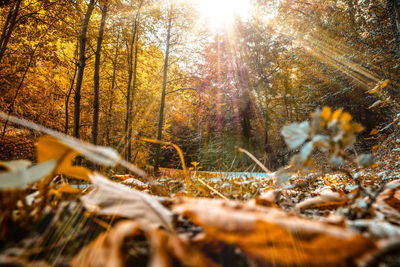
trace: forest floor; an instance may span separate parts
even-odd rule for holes
[[[396,131],[377,142],[381,145],[373,147],[376,163],[372,168],[316,172],[298,172],[290,177],[288,185],[276,186],[274,175],[265,178],[253,177],[234,178],[214,173],[203,173],[191,171],[187,177],[183,170],[162,169],[161,176],[150,181],[131,175],[113,175],[110,180],[97,173],[87,172],[93,186],[81,189],[73,188],[59,175],[20,190],[0,190],[1,221],[0,240],[0,266],[227,266],[400,266],[400,131]],[[61,175],[68,168],[62,169],[60,163],[58,170]]]

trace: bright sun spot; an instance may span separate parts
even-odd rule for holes
[[[230,24],[233,20],[235,16],[239,16],[243,19],[248,19],[251,11],[251,7],[250,0],[197,0],[198,7],[202,17],[208,21],[210,28],[215,29],[220,27],[224,25]]]

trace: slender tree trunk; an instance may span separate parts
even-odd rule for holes
[[[117,40],[117,44],[114,57],[113,66],[113,71],[111,84],[110,93],[109,107],[108,112],[108,116],[106,128],[106,139],[107,145],[110,145],[110,136],[112,116],[113,101],[114,93],[115,82],[116,76],[116,71],[118,56],[119,47],[118,46],[118,42]]]
[[[76,59],[78,55],[78,49],[79,43],[77,42],[74,54],[74,73],[72,79],[71,77],[71,82],[70,87],[66,96],[65,103],[65,118],[64,133],[67,134],[68,134],[69,126],[69,106],[70,96],[71,96],[74,85],[77,72],[77,64]]]
[[[129,66],[128,75],[128,85],[126,97],[126,108],[125,129],[125,159],[129,161],[130,153],[129,130],[130,126],[131,108],[132,104],[131,103],[131,94],[132,96],[131,90],[133,74],[133,48],[136,36],[136,20],[135,22],[135,26],[131,43],[129,49],[129,57],[128,62]]]
[[[133,121],[132,115],[133,107],[133,103],[136,92],[137,69],[138,49],[138,37],[139,33],[138,32],[136,28],[136,30],[135,53],[134,59],[133,74],[132,94],[132,96],[130,100],[130,107],[129,109],[130,113],[129,120],[129,125],[132,125],[132,119]],[[127,160],[131,160],[132,150],[131,144],[132,142],[132,127],[129,127],[128,135],[127,152]]]
[[[0,64],[7,48],[7,45],[16,24],[16,21],[20,7],[22,0],[17,0],[15,4],[15,6],[11,7],[4,26],[2,32],[0,39]]]
[[[131,156],[131,147],[130,149],[131,144],[129,135],[130,129],[132,100],[131,99],[132,92],[131,91],[131,87],[133,75],[133,50],[136,39],[137,32],[138,20],[140,13],[140,9],[142,5],[143,1],[141,1],[137,12],[135,18],[134,29],[133,34],[128,50],[129,50],[128,55],[128,63],[129,67],[128,74],[128,85],[126,97],[126,107],[125,130],[125,159],[129,161],[129,160]]]
[[[172,21],[172,14],[170,14],[168,22],[167,35],[166,43],[165,56],[164,64],[163,77],[162,87],[161,104],[159,114],[159,120],[158,127],[157,140],[161,141],[162,139],[162,133],[164,121],[164,115],[165,101],[166,89],[167,81],[168,63],[169,56],[170,42],[171,33]],[[155,156],[155,162],[154,171],[158,173],[159,165],[159,158],[161,147],[160,145],[157,145]]]
[[[84,72],[86,61],[85,52],[87,37],[88,26],[92,12],[94,8],[94,4],[95,0],[90,0],[83,22],[79,39],[80,46],[79,47],[79,53],[78,70],[75,90],[74,101],[74,119],[73,136],[79,139],[80,133],[79,134],[80,127],[80,110],[81,90]]]
[[[99,94],[100,72],[101,49],[103,38],[106,19],[107,13],[107,2],[105,2],[102,8],[102,13],[101,20],[98,37],[96,50],[95,55],[95,59],[94,82],[94,100],[93,107],[94,109],[93,114],[92,137],[92,143],[97,145],[99,113]]]
[[[290,121],[289,120],[289,105],[288,101],[287,96],[289,92],[289,83],[288,79],[287,74],[283,74],[285,75],[284,80],[284,89],[285,89],[283,98],[284,98],[285,111],[286,117],[286,122]],[[284,71],[287,73],[287,70]]]

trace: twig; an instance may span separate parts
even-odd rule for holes
[[[215,193],[223,199],[226,200],[228,200],[228,198],[227,198],[222,194],[212,187],[210,186],[200,178],[197,178],[198,181],[213,192]]]
[[[258,166],[260,166],[263,171],[269,174],[272,174],[272,172],[265,167],[262,163],[249,152],[247,150],[240,148],[238,148],[239,152],[242,152],[249,156]]]

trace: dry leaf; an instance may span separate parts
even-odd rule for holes
[[[42,162],[51,159],[57,160],[57,166],[54,172],[56,174],[61,174],[82,180],[89,181],[88,175],[92,172],[88,169],[80,166],[73,166],[72,162],[79,153],[75,150],[56,139],[52,137],[48,136],[42,136],[37,143],[37,154],[38,162]]]
[[[80,251],[71,261],[71,266],[76,267],[113,267],[124,266],[124,256],[121,251],[124,241],[128,238],[137,235],[143,235],[137,223],[130,221],[122,221],[112,228],[112,229],[101,234],[91,243],[82,249]]]
[[[172,263],[177,260],[182,264],[178,266],[199,267],[208,267],[219,266],[193,245],[187,243],[180,238],[176,235],[159,229],[156,229],[150,233],[150,241],[152,249],[152,255],[148,267],[168,267],[177,266]]]
[[[347,202],[347,199],[342,196],[337,192],[333,192],[331,189],[322,191],[320,195],[312,198],[307,199],[299,203],[295,206],[295,208],[300,210],[304,209],[313,208],[327,209],[332,208],[336,208],[343,205]]]
[[[148,185],[142,182],[141,181],[134,178],[129,178],[127,179],[122,181],[121,184],[132,186],[136,187],[143,190],[146,189],[150,188],[149,187]]]
[[[380,84],[380,86],[382,89],[386,87],[389,83],[389,80],[388,79],[384,81]]]
[[[369,94],[373,94],[377,92],[378,90],[378,89],[382,88],[378,85],[376,86],[372,89],[371,88],[368,92]]]
[[[400,180],[394,180],[394,181],[387,183],[385,187],[384,191],[379,194],[373,206],[376,210],[384,214],[387,220],[392,221],[390,222],[400,223],[400,192],[399,194],[400,186]]]
[[[276,190],[270,190],[268,191],[263,193],[258,197],[254,200],[254,204],[267,207],[276,207],[276,198],[280,191]]]
[[[304,121],[306,122],[298,123],[293,123],[284,127],[283,128],[281,132],[285,139],[285,141],[290,148],[293,149],[297,148],[303,144],[307,139],[310,131],[310,126],[308,121]]]
[[[400,237],[400,227],[394,225],[390,223],[385,221],[375,220],[355,220],[353,221],[348,221],[348,226],[352,228],[360,230],[364,230],[366,229],[368,233],[371,237],[379,239],[386,238]]]
[[[64,184],[55,189],[51,189],[49,193],[50,195],[54,195],[58,197],[60,197],[64,194],[69,195],[78,195],[82,193],[82,190],[80,189],[74,188],[71,186],[67,184]]]
[[[89,176],[93,184],[94,188],[91,192],[81,198],[85,207],[89,210],[104,215],[116,215],[122,217],[135,219],[136,222],[140,225],[143,230],[148,230],[159,227],[163,227],[168,230],[172,229],[172,212],[170,211],[160,204],[156,197],[150,195],[130,188],[121,184],[113,182],[102,176],[99,174],[95,173]]]
[[[366,252],[375,248],[375,242],[341,228],[317,221],[309,220],[294,216],[286,215],[283,211],[274,208],[250,207],[240,203],[232,201],[201,199],[189,199],[181,198],[171,207],[174,211],[187,217],[203,228],[209,239],[214,240],[216,239],[239,247],[244,251],[246,255],[254,260],[260,265],[295,265],[332,266],[345,265],[348,261],[356,258]]]
[[[27,161],[19,161],[1,162],[0,165],[8,171],[5,172],[0,172],[0,189],[23,188],[28,184],[36,182],[47,176],[55,170],[56,166],[56,160],[47,160],[40,164],[27,168],[31,163]]]

